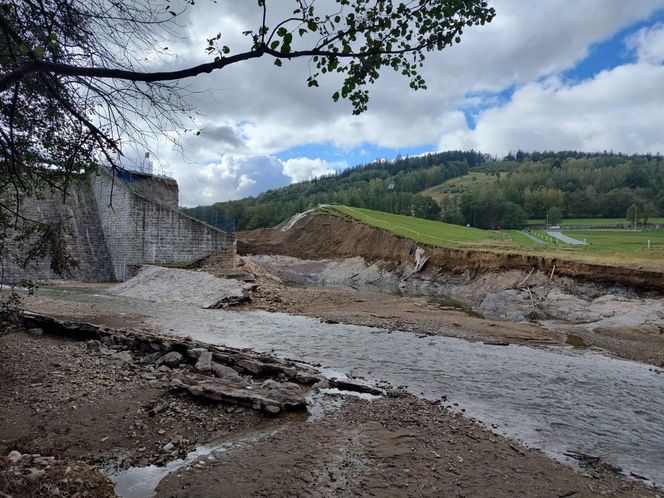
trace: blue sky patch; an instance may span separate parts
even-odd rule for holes
[[[369,143],[365,143],[356,147],[348,148],[341,147],[329,142],[322,143],[314,143],[290,148],[274,155],[279,159],[284,161],[289,159],[305,157],[312,159],[319,158],[331,163],[338,162],[344,162],[350,167],[362,164],[369,163],[381,158],[394,159],[397,155],[410,156],[435,151],[437,147],[433,144],[427,144],[415,147],[386,148]]]

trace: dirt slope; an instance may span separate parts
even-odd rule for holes
[[[321,213],[307,216],[298,222],[292,229],[284,232],[278,227],[238,233],[238,253],[243,254],[277,254],[309,259],[334,258],[360,256],[371,262],[381,260],[400,266],[403,262],[411,262],[413,257],[409,254],[414,241],[345,217]],[[618,284],[646,290],[664,291],[664,273],[660,272],[552,259],[532,256],[471,250],[449,249],[417,244],[425,249],[427,255],[431,255],[429,268],[457,273],[472,271],[480,273],[513,270],[529,271],[534,268],[542,272],[551,272],[555,268],[555,273],[576,279],[611,285]]]

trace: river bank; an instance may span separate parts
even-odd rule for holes
[[[0,439],[3,456],[11,451],[52,456],[59,461],[80,460],[102,469],[115,480],[123,469],[162,465],[182,457],[195,448],[211,443],[217,447],[251,434],[264,434],[252,441],[205,454],[167,476],[157,487],[155,496],[370,496],[512,496],[526,492],[530,496],[656,496],[657,492],[623,476],[601,461],[585,460],[579,473],[515,442],[510,441],[445,408],[445,402],[421,400],[401,390],[373,401],[330,393],[320,393],[310,415],[303,412],[267,417],[257,412],[224,404],[202,402],[181,391],[174,392],[157,379],[147,379],[139,361],[128,363],[98,354],[84,342],[62,337],[35,336],[19,331],[0,337],[1,371],[0,402],[11,410],[3,410]],[[49,470],[37,481],[22,479],[23,489],[7,478],[9,466],[4,465],[4,487],[15,496],[33,496],[36,488],[46,496],[67,496],[61,474],[51,479]],[[81,496],[101,496],[88,478],[69,470]]]

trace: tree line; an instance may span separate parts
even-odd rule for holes
[[[266,192],[256,197],[183,209],[186,213],[226,230],[244,230],[274,226],[297,213],[319,204],[335,203],[490,229],[523,228],[529,219],[549,219],[550,224],[558,223],[564,218],[623,218],[644,223],[650,218],[664,213],[664,162],[659,155],[627,155],[610,153],[555,152],[511,153],[501,160],[478,152],[450,151],[413,157],[398,157],[392,161],[383,160],[350,168],[341,172]],[[493,175],[496,181],[479,183],[459,195],[445,197],[441,203],[419,193],[428,188],[467,174],[472,171]]]
[[[489,157],[478,152],[449,151],[410,157],[398,157],[393,161],[382,160],[349,168],[341,172],[298,183],[285,187],[268,191],[255,197],[183,209],[184,212],[210,224],[226,230],[245,230],[273,226],[296,214],[319,204],[334,203],[432,219],[441,219],[441,206],[430,197],[419,195],[418,192],[464,174],[488,161]]]
[[[465,192],[461,195],[460,202],[444,211],[442,216],[446,221],[486,228],[518,228],[525,225],[527,219],[549,219],[550,224],[558,223],[562,218],[624,218],[633,220],[635,212],[640,223],[647,223],[648,218],[664,213],[664,162],[660,156],[646,155],[636,155],[628,156],[610,153],[590,154],[564,152],[560,153],[519,154],[507,156],[506,161],[493,162],[479,169],[496,174],[496,181]]]

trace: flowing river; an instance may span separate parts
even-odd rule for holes
[[[664,376],[648,365],[608,357],[587,351],[562,348],[501,347],[444,337],[418,337],[411,333],[340,324],[326,324],[312,318],[257,311],[206,310],[175,303],[157,303],[125,298],[43,289],[44,294],[57,293],[57,297],[93,303],[110,311],[143,314],[148,324],[162,331],[211,343],[271,352],[276,355],[321,364],[323,368],[372,380],[384,380],[396,386],[406,385],[411,392],[432,399],[446,397],[449,402],[459,404],[466,414],[495,427],[496,431],[538,449],[561,461],[570,461],[565,454],[577,452],[600,457],[604,461],[649,479],[660,486],[664,485]]]

